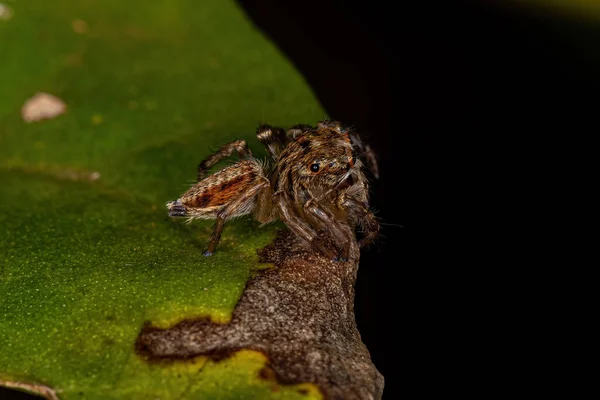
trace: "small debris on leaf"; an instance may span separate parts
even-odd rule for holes
[[[102,115],[98,114],[94,114],[91,119],[91,123],[94,125],[98,125],[102,123],[103,119]]]
[[[46,93],[39,92],[25,102],[21,110],[22,119],[28,123],[34,122],[46,119],[52,119],[66,112],[66,104],[56,96]]]
[[[88,32],[89,28],[88,24],[84,21],[79,19],[72,21],[72,28],[75,33],[80,34],[84,34]]]
[[[13,10],[7,5],[6,4],[0,3],[0,21],[4,20],[5,21],[6,21],[12,18],[13,14]]]

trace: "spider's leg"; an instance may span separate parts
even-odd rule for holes
[[[291,198],[283,195],[277,197],[276,203],[279,209],[280,213],[279,217],[297,236],[330,259],[334,259],[338,256],[336,252],[328,247],[326,244],[320,241],[317,234],[314,229],[301,218],[287,205],[291,203]]]
[[[258,127],[256,132],[258,140],[266,147],[269,153],[275,161],[278,159],[279,155],[285,146],[287,141],[287,136],[286,138],[285,132],[282,128],[274,127],[265,124]]]
[[[286,135],[289,139],[294,140],[295,140],[297,136],[309,130],[313,129],[313,127],[309,125],[305,124],[298,124],[293,126],[287,130]]]
[[[220,240],[223,229],[224,228],[225,218],[218,214],[215,224],[213,226],[213,231],[211,235],[207,250],[204,252],[204,256],[210,256],[214,253],[215,249],[218,244]]]
[[[347,130],[342,125],[339,121],[328,120],[324,120],[317,123],[317,127],[322,129],[324,128],[331,129],[338,132],[339,133],[345,133]]]
[[[361,225],[365,231],[365,235],[359,242],[359,247],[361,248],[373,242],[379,233],[380,227],[379,223],[373,213],[369,212],[366,213],[361,221]]]
[[[348,134],[353,148],[358,154],[359,158],[363,160],[367,167],[372,173],[375,178],[379,179],[379,173],[378,164],[375,152],[373,151],[371,147],[363,142],[355,131],[351,130]]]
[[[340,250],[339,261],[347,261],[348,259],[352,238],[349,233],[344,231],[340,223],[336,220],[332,214],[325,211],[315,205],[313,201],[309,200],[304,206],[304,211],[320,222],[328,233],[330,233],[334,241],[341,251]]]
[[[372,243],[379,233],[380,227],[379,223],[376,217],[369,209],[367,205],[363,202],[352,199],[347,199],[345,202],[345,206],[352,210],[357,214],[359,223],[363,231],[364,235],[358,243],[360,248]]]
[[[237,140],[228,143],[222,146],[221,149],[204,159],[198,166],[198,182],[202,180],[206,175],[208,170],[217,163],[231,155],[235,150],[241,159],[253,156],[251,150],[249,149],[245,140]]]
[[[206,257],[212,255],[220,240],[222,232],[224,227],[224,223],[230,218],[242,215],[247,214],[253,209],[256,204],[256,198],[260,191],[269,186],[269,182],[266,178],[262,178],[259,182],[255,182],[245,188],[240,188],[241,195],[230,202],[217,213],[216,219],[208,246],[207,250],[204,254]]]

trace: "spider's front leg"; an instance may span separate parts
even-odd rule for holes
[[[286,135],[289,139],[294,140],[296,139],[296,137],[307,131],[311,130],[313,128],[309,125],[305,124],[298,124],[293,126],[287,130]]]
[[[256,134],[258,139],[267,149],[269,153],[275,161],[277,160],[281,152],[286,145],[287,139],[285,132],[282,128],[274,127],[265,124],[258,127]]]
[[[375,178],[379,179],[379,173],[378,164],[375,152],[373,151],[371,147],[363,142],[355,131],[351,130],[349,133],[349,137],[351,141],[352,145],[358,152],[360,158],[364,160],[364,162]]]
[[[348,208],[352,214],[356,216],[358,223],[363,230],[364,235],[359,242],[359,249],[373,242],[379,234],[380,228],[380,224],[375,216],[364,202],[349,198],[344,201],[344,206]]]
[[[311,199],[306,202],[303,207],[304,212],[314,218],[324,227],[324,231],[331,235],[331,237],[340,251],[339,256],[334,257],[334,260],[338,261],[347,261],[349,256],[349,252],[352,239],[347,231],[344,230],[341,225],[332,214],[317,206],[315,200]]]
[[[293,205],[293,200],[288,196],[283,193],[275,195],[275,205],[278,207],[280,220],[286,224],[291,231],[295,233],[298,237],[330,259],[335,259],[339,256],[336,251],[327,246],[327,244],[320,240],[318,233],[295,212]]]
[[[231,155],[235,150],[241,159],[247,158],[253,155],[245,140],[236,140],[223,145],[220,150],[204,159],[198,166],[198,182],[205,178],[209,169],[216,164]]]

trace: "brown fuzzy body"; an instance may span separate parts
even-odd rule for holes
[[[338,122],[322,121],[315,127],[301,125],[291,128],[286,133],[281,129],[263,125],[257,131],[258,138],[267,148],[275,163],[274,168],[266,168],[254,158],[245,141],[240,140],[229,143],[199,164],[198,182],[177,200],[168,204],[169,214],[175,216],[217,220],[206,255],[212,254],[220,238],[224,222],[231,218],[252,213],[258,221],[267,223],[280,218],[302,240],[322,253],[334,259],[347,260],[354,235],[348,236],[348,226],[352,232],[358,227],[364,234],[358,245],[364,246],[376,238],[380,226],[368,207],[368,183],[364,173],[362,157],[377,177],[377,166],[374,156],[369,147],[363,144],[354,131],[344,128]],[[208,169],[233,153],[235,150],[242,160],[211,175],[206,176]]]
[[[230,203],[242,193],[246,192],[257,185],[260,182],[268,182],[264,176],[261,164],[256,160],[251,159],[241,161],[216,172],[194,186],[180,197],[180,201],[187,210],[189,217],[205,219],[216,219],[219,211],[224,207]],[[245,207],[241,207],[235,210],[230,217],[234,217],[251,213],[254,209],[253,204],[245,204]]]

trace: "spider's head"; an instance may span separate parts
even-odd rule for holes
[[[318,184],[324,186],[333,186],[337,185],[350,176],[353,170],[360,167],[360,161],[357,160],[347,133],[339,129],[339,125],[330,126],[319,124],[317,129],[307,132],[295,140],[296,151],[299,155],[299,162],[296,164],[298,175],[302,178],[313,181]]]

